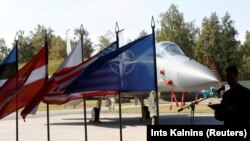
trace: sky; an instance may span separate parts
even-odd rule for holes
[[[180,12],[184,14],[184,18],[185,22],[190,22],[194,21],[196,27],[201,27],[201,23],[203,18],[211,16],[212,12],[216,12],[219,19],[224,16],[227,11],[230,15],[231,19],[235,21],[234,25],[239,34],[237,38],[243,42],[245,39],[245,34],[247,30],[250,31],[250,18],[248,14],[250,10],[249,10],[250,0],[238,0],[240,1],[232,0],[0,0],[0,38],[4,38],[8,47],[11,47],[12,43],[13,42],[17,31],[22,30],[28,35],[30,31],[34,31],[38,24],[43,25],[48,28],[49,27],[53,29],[55,35],[59,35],[63,38],[66,38],[66,32],[69,28],[69,33],[70,37],[73,37],[73,29],[80,28],[81,24],[89,32],[89,36],[94,44],[98,44],[98,37],[102,36],[109,30],[113,32],[115,31],[115,24],[118,23],[120,29],[124,29],[123,34],[125,40],[129,39],[134,40],[143,29],[148,33],[151,33],[151,18],[154,17],[155,20],[156,30],[159,26],[160,14],[166,12],[169,8],[171,4],[175,4]]]

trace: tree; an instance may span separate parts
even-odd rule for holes
[[[238,33],[234,26],[234,22],[231,18],[228,12],[221,18],[221,27],[220,40],[219,45],[220,43],[220,48],[216,48],[216,50],[215,54],[217,54],[217,56],[215,56],[216,62],[219,62],[218,69],[223,70],[224,70],[230,65],[235,65],[240,63],[241,58],[239,55],[239,49],[240,41],[236,40]]]
[[[220,39],[219,38],[221,27],[219,23],[219,20],[215,12],[211,14],[210,18],[205,17],[202,22],[202,29],[200,33],[199,34],[196,47],[195,48],[195,59],[205,64],[206,64],[204,57],[215,58],[215,52],[214,52],[216,47],[220,47],[219,46]]]
[[[91,55],[93,51],[93,44],[90,38],[88,37],[89,35],[88,31],[84,28],[83,29],[83,46],[84,58],[88,58],[92,56]],[[74,48],[79,41],[80,41],[80,29],[75,29],[74,31],[74,35],[72,43],[72,44]]]
[[[247,30],[246,35],[245,39],[246,39],[243,45],[241,46],[240,51],[240,56],[242,57],[241,60],[242,58],[241,64],[239,68],[239,79],[242,80],[250,80],[250,55],[249,57],[250,51],[250,32],[248,31]]]
[[[196,40],[196,36],[198,31],[197,27],[196,29],[193,22],[187,23],[184,21],[183,14],[178,11],[177,6],[173,4],[170,7],[165,13],[160,14],[160,19],[161,17],[160,24],[160,28],[157,30],[156,35],[157,42],[167,40],[172,41],[179,45],[187,56],[192,57],[193,55],[193,49],[192,49],[194,45]]]
[[[105,34],[99,37],[99,44],[97,46],[99,47],[99,51],[103,50],[105,48],[111,44],[111,43],[115,41],[115,34],[109,30],[108,29]]]
[[[3,38],[0,38],[0,62],[4,61],[3,60],[9,52],[11,50],[6,46],[5,41]]]
[[[41,48],[45,42],[45,41],[46,31],[47,33],[47,37],[49,48],[49,60],[56,60],[61,59],[66,57],[66,42],[59,36],[56,37],[53,33],[53,30],[50,28],[45,28],[44,26],[40,25],[38,25],[35,29],[34,31],[30,31],[28,36],[25,37],[24,35],[24,31],[21,31],[21,29],[18,33],[19,47],[19,61],[20,63],[24,63],[30,60]]]
[[[52,47],[50,49],[49,59],[61,59],[66,57],[67,56],[66,47],[66,41],[64,40],[59,36],[52,36],[51,39],[51,45]]]
[[[149,34],[144,30],[142,30],[139,34],[137,38],[138,39],[147,35]]]
[[[233,25],[234,21],[230,19],[230,17],[228,13],[227,12],[223,18],[222,16],[222,20],[221,24],[216,13],[212,13],[210,17],[211,18],[204,18],[202,24],[202,29],[198,37],[197,45],[196,46],[194,52],[195,50],[195,58],[205,64],[208,63],[203,59],[206,57],[213,60],[212,61],[215,65],[222,78],[222,80],[225,80],[224,75],[224,71],[226,67],[239,61],[238,57],[237,59],[238,54],[237,50],[239,43],[240,42],[236,40],[237,32]]]
[[[19,60],[18,58],[19,63],[24,63],[29,61],[34,55],[34,49],[30,43],[30,37],[25,37],[24,35],[24,31],[20,31],[22,30],[18,31],[18,54],[19,54],[18,56]]]
[[[30,43],[34,49],[34,53],[37,53],[41,48],[45,42],[46,31],[47,33],[47,38],[49,50],[49,53],[52,47],[53,47],[52,44],[52,38],[56,35],[53,35],[53,31],[54,32],[50,27],[48,28],[47,28],[44,26],[39,24],[35,29],[35,31],[30,31]]]

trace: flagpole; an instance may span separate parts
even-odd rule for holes
[[[121,97],[121,93],[122,92],[118,91],[119,99],[119,118],[120,132],[120,141],[122,141],[123,137],[122,139],[122,122],[121,107],[121,99],[122,101]],[[117,49],[119,48],[119,35],[118,35],[120,31],[119,28],[118,24],[116,21],[115,31],[116,35]]]
[[[47,82],[48,78],[48,34],[46,29],[45,31],[45,51],[46,55],[45,60],[46,67],[45,82]],[[47,102],[46,106],[47,105],[46,107],[47,111],[47,140],[50,141],[50,121],[49,116],[50,118],[49,113],[49,105]]]
[[[16,97],[16,141],[20,140],[19,139],[19,130],[18,115],[18,94]],[[15,36],[15,40],[16,54],[16,72],[18,72],[18,31]],[[17,80],[16,83],[17,85]]]
[[[155,69],[154,73],[155,71],[154,77],[155,75],[155,84],[156,98],[156,106],[157,114],[156,125],[159,125],[159,109],[158,94],[158,89],[157,78],[157,74],[156,70],[157,72],[156,63],[156,54],[155,39],[155,25],[154,18],[152,15],[151,25],[153,37],[153,41],[154,53],[154,60],[155,64],[154,65]]]
[[[84,118],[85,132],[85,141],[87,141],[87,127],[86,112],[86,99],[84,96],[83,100],[84,114]],[[84,32],[83,25],[81,25],[80,30],[80,38],[81,42],[82,52],[81,58],[82,56],[82,61],[84,61],[84,57],[83,44],[83,36]]]

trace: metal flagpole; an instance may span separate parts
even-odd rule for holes
[[[49,114],[49,104],[47,102],[47,109],[46,107],[47,111],[47,140],[50,141],[50,127]]]
[[[86,112],[86,99],[84,96],[83,101],[84,113],[84,117],[85,131],[85,141],[87,141],[87,127]],[[80,31],[80,36],[82,51],[82,55],[81,58],[82,56],[82,61],[84,61],[84,57],[83,44],[83,36],[84,32],[83,25],[81,25],[80,29],[79,33]]]
[[[16,141],[20,140],[19,139],[19,127],[18,124],[19,126],[18,121],[18,94],[16,97]],[[15,40],[16,54],[16,72],[18,72],[18,31],[15,36]],[[17,81],[16,82],[17,84]]]
[[[48,77],[48,34],[46,29],[45,32],[45,48],[46,46],[45,50],[46,54],[45,60],[46,59],[45,61],[46,65],[46,73],[45,80],[47,83]],[[47,110],[47,140],[50,141],[50,127],[49,112],[49,105],[47,102],[46,110],[47,108],[46,112]]]
[[[154,58],[155,66],[154,64],[155,70],[155,75],[154,73],[155,79],[155,85],[156,89],[155,87],[156,95],[156,104],[157,114],[156,125],[159,125],[159,108],[158,95],[158,91],[157,78],[157,74],[156,70],[157,72],[156,65],[156,54],[155,39],[155,24],[153,16],[152,15],[151,25],[153,37],[153,41],[154,53]]]
[[[120,141],[122,141],[122,123],[121,108],[121,99],[122,101],[121,96],[121,92],[120,91],[118,92],[119,98],[119,118],[120,132]],[[116,21],[115,31],[116,35],[117,49],[119,48],[119,31],[120,33],[119,27],[117,22]]]

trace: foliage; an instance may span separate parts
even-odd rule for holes
[[[193,22],[187,23],[184,20],[184,18],[183,13],[180,13],[177,8],[177,6],[173,4],[170,7],[166,12],[161,14],[160,17],[161,18],[160,23],[160,28],[157,30],[156,35],[157,36],[156,38],[158,42],[161,41],[168,40],[174,42],[178,45],[180,46],[183,51],[187,56],[192,57],[193,55],[193,49],[192,49],[195,43],[196,39],[196,35],[198,31],[198,29],[194,27],[194,23]]]
[[[50,28],[45,28],[44,26],[38,25],[35,29],[35,31],[30,31],[30,36],[29,34],[26,38],[24,35],[24,31],[20,31],[18,32],[19,46],[19,61],[20,63],[24,63],[30,60],[42,47],[45,42],[47,36],[47,39],[49,47],[49,60],[59,59],[67,57],[66,56],[66,42],[59,36],[56,37],[53,33],[53,30]],[[47,35],[46,34],[47,31]]]
[[[99,37],[99,42],[97,46],[99,47],[99,51],[103,50],[105,48],[110,45],[110,44],[116,40],[115,38],[115,34],[109,30],[105,33],[105,34]]]
[[[234,22],[230,17],[229,13],[225,13],[225,15],[219,19],[216,13],[211,13],[210,17],[204,17],[200,29],[195,26],[194,22],[185,22],[184,18],[184,14],[179,11],[176,5],[172,4],[167,11],[160,14],[159,27],[156,31],[156,38],[157,42],[167,40],[172,41],[179,45],[185,54],[190,57],[203,64],[208,65],[205,58],[208,57],[214,62],[221,77],[224,81],[224,71],[227,66],[234,64],[239,67],[239,76],[240,80],[250,80],[250,32],[246,31],[246,41],[240,45],[240,41],[237,40],[238,33],[234,26]],[[45,31],[47,31],[47,37],[49,44],[49,64],[52,69],[50,73],[54,72],[67,55],[66,52],[66,42],[62,37],[54,35],[54,31],[51,27],[47,28],[39,24],[34,30],[25,34],[22,30],[18,31],[19,59],[19,63],[24,64],[30,60],[41,48],[45,41]],[[88,31],[84,28],[82,29],[84,52],[84,57],[89,58],[94,50],[93,47],[93,43],[89,37]],[[104,35],[99,36],[99,41],[97,45],[101,50],[106,47],[115,40],[115,34],[108,30]],[[0,41],[0,63],[10,50],[10,49],[6,47],[5,40],[1,38]],[[75,47],[80,40],[80,29],[74,29],[74,36],[71,42],[72,47]],[[139,34],[137,38],[147,35],[147,31],[143,30]],[[127,41],[131,43],[131,40]]]
[[[149,34],[144,30],[142,30],[139,34],[137,38],[138,39],[147,35]]]
[[[9,47],[8,49],[5,43],[5,40],[2,38],[0,38],[0,62],[2,62],[5,57],[6,57],[10,50]]]
[[[240,64],[239,71],[239,79],[242,80],[250,80],[250,74],[249,76],[250,72],[250,33],[248,30],[246,33],[246,39],[244,43],[240,48],[240,57],[242,57],[241,66]]]
[[[195,54],[195,58],[199,61],[205,64],[207,64],[203,58],[207,57],[212,60],[215,64],[222,78],[222,80],[226,80],[224,78],[224,71],[226,67],[230,65],[235,64],[240,61],[238,49],[239,45],[240,42],[236,40],[237,32],[233,25],[234,21],[231,20],[229,15],[227,12],[223,18],[222,16],[222,20],[221,24],[216,13],[212,13],[212,15],[208,18],[204,17],[202,24],[202,29],[200,33],[199,34],[197,43],[194,50]]]
[[[82,29],[83,41],[83,49],[84,55],[83,53],[84,58],[88,58],[92,56],[91,55],[93,51],[93,44],[90,38],[88,37],[89,35],[88,31],[84,28]],[[80,34],[81,36],[80,31],[80,29],[75,29],[74,31],[74,35],[72,43],[74,48],[81,39],[80,36],[81,38]]]

